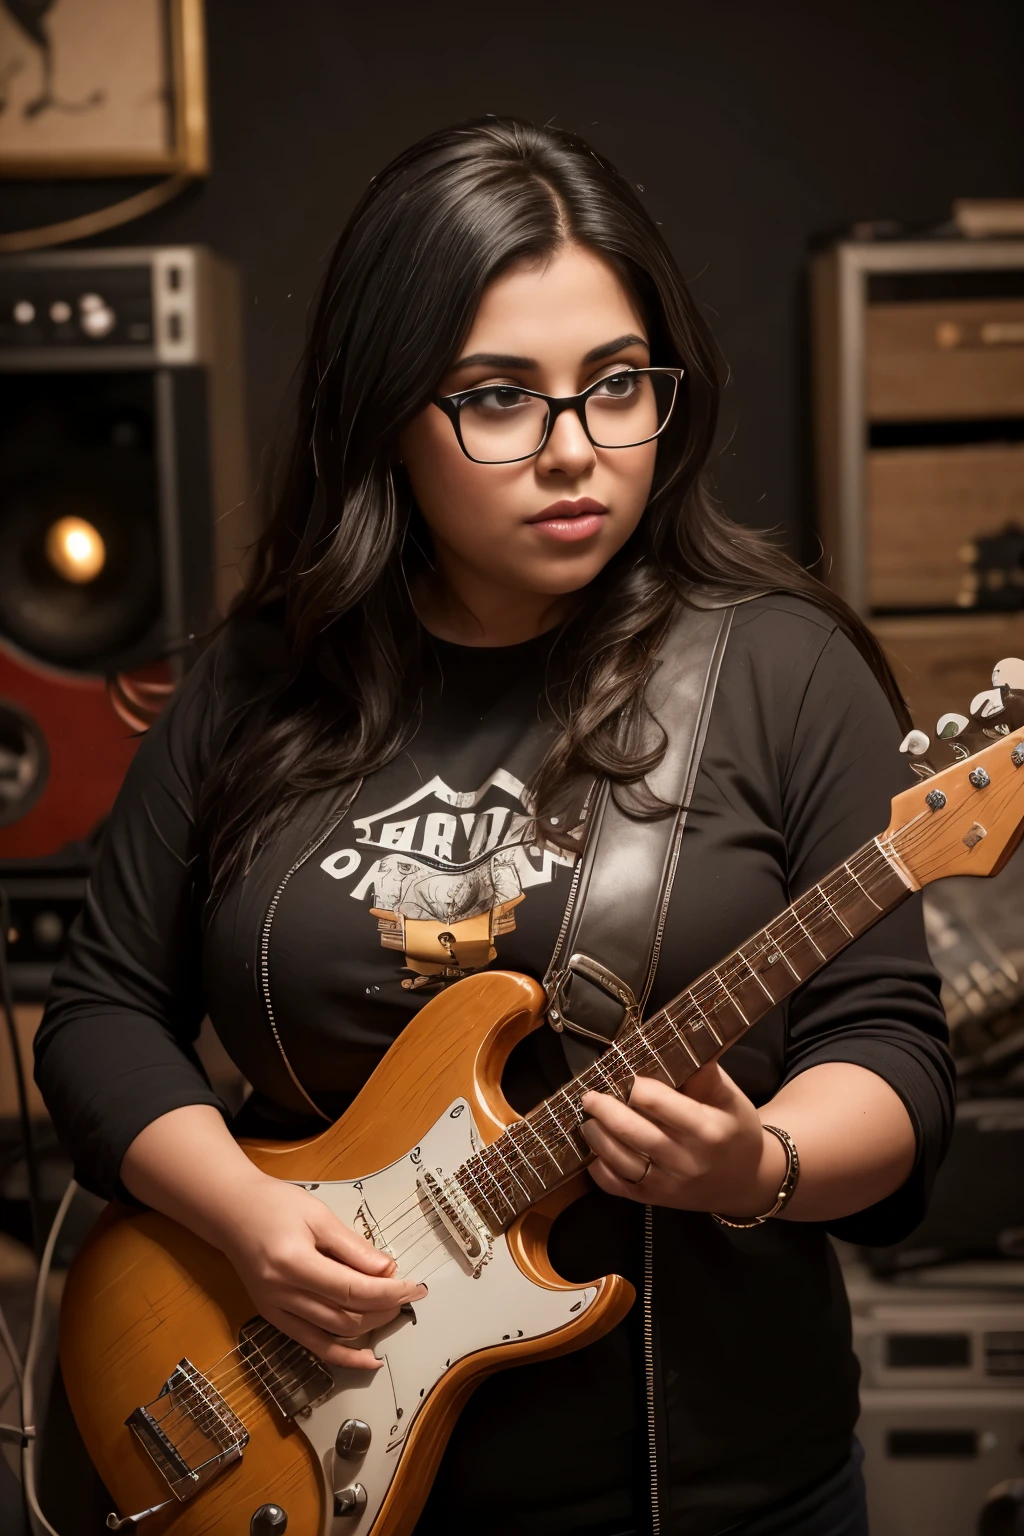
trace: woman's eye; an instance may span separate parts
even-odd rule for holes
[[[636,374],[627,372],[610,376],[602,381],[597,393],[611,399],[629,399],[636,391],[640,382]]]
[[[520,406],[529,398],[520,390],[512,386],[496,386],[472,397],[469,403],[473,408],[491,411],[504,411]]]

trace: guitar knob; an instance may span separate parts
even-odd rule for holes
[[[335,1444],[335,1453],[339,1458],[348,1460],[357,1459],[365,1455],[371,1443],[371,1430],[367,1423],[354,1417],[343,1421],[338,1431]]]
[[[267,1502],[255,1510],[251,1518],[250,1525],[250,1536],[284,1536],[288,1521],[287,1512],[280,1506]]]
[[[367,1498],[365,1489],[361,1483],[356,1483],[334,1491],[334,1510],[335,1516],[351,1516],[359,1514],[366,1508]]]

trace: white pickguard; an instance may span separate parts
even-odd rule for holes
[[[384,1365],[374,1373],[332,1368],[335,1386],[331,1395],[295,1422],[312,1445],[324,1480],[324,1536],[368,1536],[394,1476],[410,1429],[432,1389],[458,1359],[510,1339],[539,1337],[563,1326],[594,1304],[597,1286],[555,1292],[534,1283],[516,1266],[502,1234],[493,1239],[490,1257],[474,1276],[450,1240],[442,1247],[437,1229],[419,1215],[415,1181],[424,1169],[443,1179],[459,1167],[480,1145],[466,1100],[455,1100],[412,1152],[376,1173],[354,1181],[306,1185],[346,1224],[359,1231],[371,1220],[383,1231],[383,1245],[392,1247],[401,1273],[428,1285],[428,1297],[414,1305],[415,1318],[406,1314],[366,1338]],[[335,1458],[335,1440],[339,1426],[350,1417],[366,1422],[373,1436],[365,1456],[350,1461]],[[359,1514],[335,1516],[333,1490],[357,1482],[366,1490],[366,1507]],[[414,1211],[408,1224],[396,1225],[395,1212]]]

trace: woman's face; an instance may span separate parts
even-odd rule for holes
[[[488,465],[471,461],[460,448],[451,420],[433,403],[412,420],[401,435],[399,447],[418,505],[433,536],[438,573],[476,615],[493,596],[556,599],[583,589],[630,537],[644,512],[653,477],[657,445],[653,440],[636,447],[609,449],[593,447],[574,412],[561,412],[541,453],[520,462]],[[637,304],[614,270],[593,252],[570,245],[542,264],[517,265],[486,288],[464,346],[440,383],[438,393],[446,395],[483,385],[521,386],[559,397],[573,395],[626,366],[650,365],[647,331]],[[505,392],[484,407],[498,411],[516,402]]]

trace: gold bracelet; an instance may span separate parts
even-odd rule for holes
[[[755,1227],[778,1215],[790,1200],[798,1182],[800,1168],[799,1155],[795,1144],[788,1132],[776,1126],[765,1124],[762,1129],[771,1133],[782,1143],[787,1155],[787,1167],[774,1206],[762,1215],[744,1219],[732,1219],[710,1212],[715,1222],[724,1227],[735,1229],[747,1229]]]

